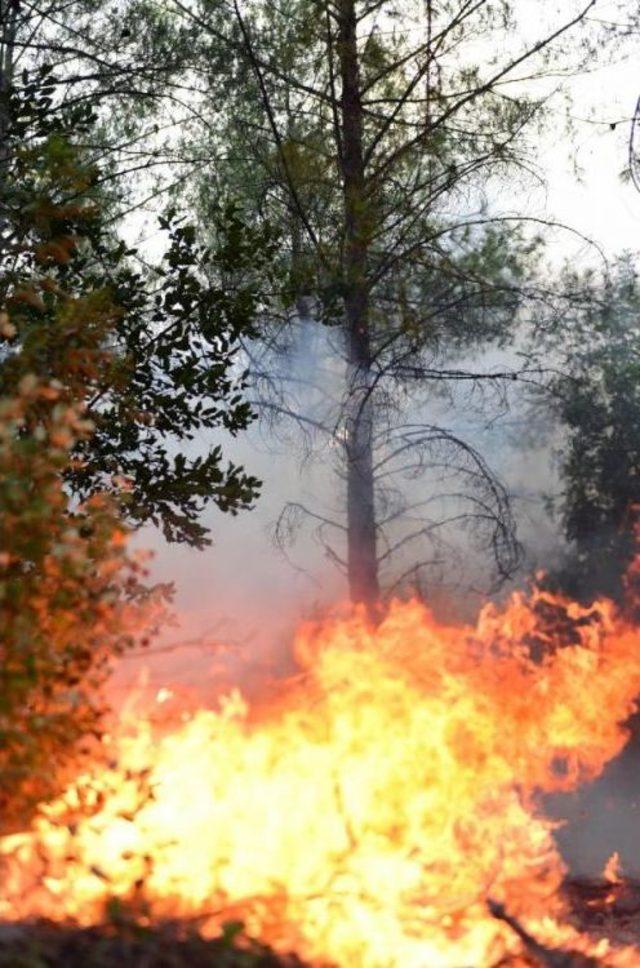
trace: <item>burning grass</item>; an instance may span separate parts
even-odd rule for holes
[[[539,964],[634,966],[640,963],[639,949],[616,947],[607,936],[596,937],[578,923],[562,889],[566,873],[552,837],[554,823],[544,815],[540,797],[545,792],[571,789],[598,774],[626,743],[623,721],[632,713],[640,686],[640,634],[606,602],[587,609],[537,591],[529,598],[516,594],[504,608],[486,606],[474,627],[444,627],[419,603],[395,603],[376,629],[359,613],[301,627],[294,647],[300,670],[271,700],[250,708],[237,691],[218,708],[185,713],[181,725],[159,733],[152,716],[123,724],[108,746],[108,760],[78,777],[59,800],[45,807],[31,829],[0,841],[4,870],[0,915],[7,920],[42,917],[86,927],[104,922],[105,909],[116,898],[154,924],[168,920],[197,921],[202,939],[217,937],[224,922],[243,920],[248,933],[283,957],[293,950],[309,964],[369,968],[482,968]]]

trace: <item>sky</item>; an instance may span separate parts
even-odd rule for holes
[[[640,91],[640,38],[639,34],[635,58],[631,50],[623,56],[612,58],[588,75],[577,78],[570,85],[573,102],[571,112],[575,125],[574,143],[549,140],[545,154],[545,165],[548,187],[544,204],[547,213],[594,240],[610,255],[625,250],[637,251],[640,239],[640,195],[634,186],[620,177],[627,163],[630,120]],[[563,242],[569,252],[574,248],[582,250],[581,242],[564,237]],[[533,197],[534,207],[539,200]],[[610,123],[617,124],[611,131]]]

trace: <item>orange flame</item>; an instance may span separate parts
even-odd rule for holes
[[[108,748],[115,761],[83,775],[24,832],[0,840],[4,869],[0,917],[18,918],[36,914],[88,923],[101,919],[109,896],[145,903],[151,918],[201,916],[204,931],[213,934],[230,917],[243,919],[249,933],[318,965],[419,968],[482,968],[521,951],[517,934],[488,913],[488,898],[502,905],[542,942],[588,952],[604,965],[638,965],[640,954],[589,940],[564,923],[559,888],[565,872],[537,798],[541,791],[567,789],[596,776],[627,740],[620,723],[632,712],[640,684],[640,636],[605,602],[587,609],[537,591],[528,599],[517,593],[504,608],[485,606],[475,627],[440,626],[421,604],[395,602],[377,629],[359,613],[301,627],[294,646],[301,673],[285,683],[275,699],[252,708],[234,691],[214,710],[200,709],[174,730],[159,737],[152,718],[124,724]]]
[[[609,858],[604,867],[602,876],[605,881],[612,885],[620,884],[622,880],[622,870],[620,858],[618,853],[616,850]]]

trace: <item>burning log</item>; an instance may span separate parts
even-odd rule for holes
[[[620,918],[628,918],[640,915],[640,881],[628,877],[615,882],[582,878],[571,878],[565,883],[564,890],[582,926],[588,930],[590,922],[595,915],[601,918],[608,915]]]
[[[502,904],[490,898],[487,903],[488,908],[493,917],[504,922],[513,930],[523,943],[526,953],[532,957],[539,968],[598,968],[601,963],[597,960],[576,951],[550,947],[542,944],[529,933],[514,916],[510,915]]]

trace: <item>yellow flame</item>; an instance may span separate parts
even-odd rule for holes
[[[610,856],[603,869],[603,879],[612,885],[621,883],[622,879],[622,869],[619,854],[617,851]]]
[[[242,917],[249,932],[283,950],[294,949],[311,963],[368,968],[481,968],[522,949],[512,929],[488,915],[487,899],[499,901],[542,941],[587,951],[604,965],[638,965],[639,952],[613,951],[606,940],[595,944],[564,924],[559,888],[565,871],[552,839],[552,823],[540,813],[538,792],[570,788],[599,772],[627,739],[619,723],[632,711],[640,685],[640,636],[605,603],[590,611],[537,592],[530,601],[516,594],[505,608],[485,607],[475,627],[442,627],[420,603],[394,603],[380,626],[372,629],[360,613],[301,627],[294,646],[301,673],[284,684],[276,699],[253,708],[235,691],[215,710],[200,709],[172,732],[158,736],[152,717],[124,725],[111,742],[116,762],[78,777],[61,799],[45,808],[30,830],[0,840],[5,865],[0,916],[11,919],[36,914],[88,923],[99,920],[110,895],[147,905],[151,917],[201,915],[205,932],[215,933],[226,919]],[[556,607],[573,622],[570,642],[539,618],[542,610]],[[534,637],[544,653],[533,658],[529,646]]]

